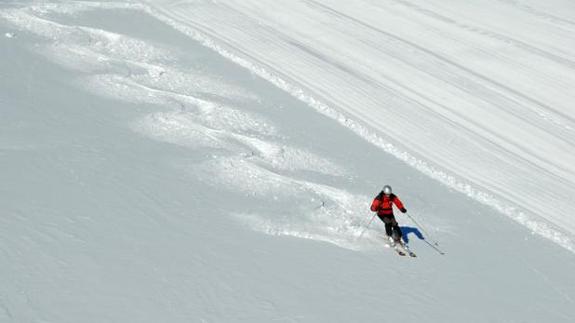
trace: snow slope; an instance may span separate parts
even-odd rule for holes
[[[573,105],[575,89],[575,4],[559,1],[560,13],[507,1],[322,1],[308,0],[284,2],[270,1],[191,1],[149,0],[159,14],[198,39],[208,39],[245,66],[273,81],[294,94],[301,91],[311,100],[322,103],[318,109],[345,119],[344,123],[401,159],[448,185],[494,207],[533,230],[551,238],[570,250],[575,250],[573,239],[575,232],[575,201],[569,197],[575,196],[575,118]]]
[[[431,52],[420,58],[420,51],[433,51],[427,34],[412,34],[421,42],[409,58],[421,63],[410,67],[417,77],[400,91],[401,80],[386,81],[378,73],[384,66],[363,64],[378,55],[374,45],[403,50],[404,42],[381,43],[357,37],[362,46],[343,46],[353,33],[363,33],[369,12],[377,13],[377,7],[352,6],[338,9],[348,15],[361,11],[357,22],[324,16],[326,40],[333,28],[340,28],[331,52],[322,52],[320,39],[301,33],[305,25],[321,21],[324,4],[297,8],[301,2],[285,4],[293,22],[284,30],[299,43],[283,49],[281,34],[262,26],[282,21],[259,2],[218,3],[201,1],[145,4],[124,1],[15,2],[0,3],[0,213],[0,322],[362,322],[385,321],[426,322],[570,322],[575,314],[575,286],[571,283],[575,265],[570,230],[561,233],[555,226],[563,219],[569,225],[568,213],[556,212],[550,224],[526,211],[531,205],[499,195],[516,187],[510,172],[544,166],[550,177],[562,174],[558,168],[569,168],[569,154],[550,144],[550,157],[538,164],[541,151],[531,152],[525,165],[516,151],[522,146],[506,136],[520,134],[516,123],[546,120],[555,126],[538,128],[542,138],[523,138],[540,144],[553,135],[569,143],[568,109],[546,119],[495,109],[495,102],[519,100],[520,95],[547,96],[544,90],[502,89],[471,73],[473,61],[456,68],[447,63],[437,70]],[[358,240],[371,216],[367,206],[383,183],[390,183],[413,215],[448,254],[441,257],[420,238],[422,233],[405,217],[398,216],[418,259],[402,259],[381,245],[382,225],[375,221]],[[487,135],[499,138],[490,144],[512,147],[500,156],[501,191],[473,181],[484,169],[457,173],[459,165],[470,161],[441,141],[432,143],[459,162],[452,168],[437,161],[419,136],[439,136],[438,129],[456,134],[449,139],[465,151],[469,141],[482,145]],[[422,101],[409,110],[407,101],[418,101],[412,91],[425,86],[429,96],[446,95],[446,101],[455,100],[454,84],[439,86],[438,76],[474,83],[470,97],[491,102],[491,113],[515,119],[503,120],[510,133],[491,127],[480,112],[476,129]],[[569,29],[568,3],[533,7],[529,2],[496,4],[492,7]],[[521,38],[522,45],[510,48],[550,58],[529,48],[547,45],[559,64],[567,65],[569,47],[555,40],[523,33],[519,19],[504,25],[506,37]],[[406,10],[410,23],[423,23],[436,16],[405,2],[387,3],[387,10]],[[550,73],[545,87],[567,78],[546,64],[539,68],[525,68],[523,73]],[[520,101],[515,108],[550,113],[550,109]],[[570,182],[550,184],[541,172],[543,192],[551,192]],[[385,123],[385,136],[377,118],[364,118],[382,112],[395,122]],[[558,109],[569,102],[557,97],[543,102]],[[479,54],[463,43],[459,59]],[[403,66],[387,64],[393,77],[401,77]],[[441,31],[456,34],[466,29],[453,23]],[[429,109],[423,122],[412,120],[424,105]],[[337,62],[347,49],[355,64]],[[262,25],[257,28],[244,14],[256,15]],[[429,2],[436,11],[457,8]],[[562,199],[554,210],[569,206],[569,198]],[[492,57],[497,69],[512,68]],[[243,31],[227,34],[241,20]],[[549,232],[562,247],[540,235]],[[500,211],[531,226],[520,226]],[[427,84],[421,76],[427,73],[435,78]],[[495,158],[485,151],[485,166]],[[492,28],[504,23],[494,18]],[[414,135],[405,139],[403,128]],[[205,32],[210,27],[222,34]]]

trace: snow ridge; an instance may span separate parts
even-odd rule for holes
[[[527,227],[535,233],[551,240],[569,250],[575,253],[575,243],[571,235],[561,230],[558,226],[528,212],[502,198],[489,193],[458,177],[436,167],[423,160],[418,158],[406,151],[402,150],[356,121],[309,94],[302,88],[286,80],[282,76],[235,53],[233,49],[226,49],[224,44],[218,42],[202,31],[189,23],[178,20],[172,12],[168,13],[157,7],[148,6],[144,9],[150,14],[188,35],[205,46],[214,50],[224,57],[247,69],[307,104],[321,113],[337,121],[360,136],[416,169],[422,173],[475,200],[491,207]]]

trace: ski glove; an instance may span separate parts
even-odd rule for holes
[[[406,213],[408,211],[404,208],[402,208],[399,210],[403,213]]]

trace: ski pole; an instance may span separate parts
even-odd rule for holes
[[[445,253],[438,248],[434,245],[433,245],[426,240],[424,239],[423,241],[429,245],[431,247],[442,255],[445,255]]]
[[[376,215],[375,213],[367,225],[356,240],[359,240],[367,230],[373,221]]]
[[[423,227],[412,217],[407,213],[406,214],[411,220],[417,226],[422,230],[425,235],[431,238],[431,234],[430,236]],[[432,239],[431,239],[434,243],[435,246],[438,246],[438,242],[436,240]]]

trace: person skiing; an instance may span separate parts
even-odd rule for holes
[[[401,241],[402,236],[402,232],[393,214],[393,204],[403,213],[407,212],[400,199],[396,195],[392,193],[392,189],[390,185],[385,185],[382,190],[374,199],[371,205],[371,211],[376,212],[379,218],[385,225],[385,229],[387,237],[392,244],[394,244]]]

